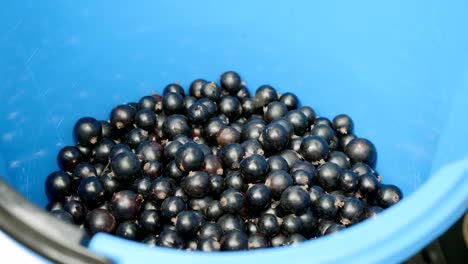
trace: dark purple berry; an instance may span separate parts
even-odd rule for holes
[[[93,235],[99,232],[112,233],[116,227],[117,224],[115,219],[113,215],[108,211],[103,209],[94,209],[94,210],[88,213],[84,222],[84,226],[89,233]]]
[[[382,184],[379,189],[377,196],[377,200],[379,204],[382,208],[387,208],[399,202],[403,197],[403,195],[401,191],[397,186],[389,184],[385,184],[385,185]]]
[[[66,146],[60,150],[57,156],[57,162],[60,168],[65,171],[70,172],[72,172],[77,165],[81,162],[82,156],[81,158],[81,153],[79,149],[73,146]]]
[[[73,130],[76,141],[80,144],[85,145],[93,145],[97,143],[102,136],[102,127],[100,122],[93,118],[89,117],[83,117],[78,120],[75,125]]]
[[[51,201],[62,200],[67,196],[72,194],[73,190],[73,182],[70,176],[66,172],[62,171],[56,171],[48,175],[45,182],[45,191],[47,196]]]

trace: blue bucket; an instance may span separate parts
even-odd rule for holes
[[[406,198],[373,220],[366,221],[337,234],[305,242],[297,246],[245,252],[223,253],[184,252],[160,248],[152,248],[104,234],[93,236],[88,249],[119,263],[149,262],[190,263],[294,263],[377,263],[401,262],[415,253],[446,230],[468,207],[468,129],[466,104],[468,97],[468,22],[466,1],[396,1],[380,2],[370,1],[299,1],[278,3],[274,1],[141,1],[134,3],[119,1],[28,1],[8,1],[0,11],[0,173],[16,190],[42,208],[48,202],[43,189],[44,180],[50,171],[57,169],[56,154],[60,148],[73,143],[71,131],[74,123],[80,116],[91,116],[106,120],[112,107],[162,89],[166,83],[178,81],[185,87],[195,78],[217,79],[224,70],[238,70],[252,92],[261,84],[269,83],[281,92],[292,91],[298,95],[304,105],[311,105],[320,115],[330,117],[340,113],[349,113],[355,121],[357,135],[371,139],[379,151],[378,169],[384,182],[401,186]]]

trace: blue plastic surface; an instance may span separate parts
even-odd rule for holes
[[[90,244],[91,249],[113,258],[119,263],[166,261],[173,263],[207,263],[213,261],[225,263],[253,263],[261,260],[269,263],[398,262],[410,256],[448,228],[468,207],[468,125],[466,121],[466,102],[468,98],[468,22],[466,1],[370,1],[301,1],[277,3],[273,1],[140,1],[136,3],[119,1],[7,1],[0,11],[0,161],[0,173],[19,191],[40,206],[47,204],[42,184],[48,173],[56,168],[55,155],[61,147],[72,143],[72,127],[77,118],[88,115],[107,120],[111,107],[160,90],[168,83],[178,81],[185,87],[195,78],[217,79],[224,70],[233,69],[239,72],[253,92],[260,84],[269,83],[282,92],[293,91],[299,95],[302,103],[313,106],[320,115],[331,117],[344,111],[353,117],[358,135],[373,140],[379,152],[378,169],[385,182],[401,186],[405,195],[405,201],[385,212],[375,220],[365,222],[336,235],[304,243],[298,246],[252,252],[214,254],[192,253],[152,248],[104,235],[97,235]]]

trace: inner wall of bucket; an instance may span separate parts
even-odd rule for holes
[[[303,1],[300,5],[278,4],[262,1],[223,4],[212,1],[198,1],[175,4],[168,1],[134,4],[59,1],[52,4],[34,3],[27,7],[14,4],[1,11],[0,87],[0,154],[3,158],[2,176],[20,192],[40,206],[47,204],[43,188],[45,176],[57,168],[56,155],[61,147],[73,144],[72,128],[78,117],[89,116],[107,120],[114,105],[138,100],[142,96],[161,91],[167,83],[179,81],[186,89],[194,78],[217,80],[223,71],[232,69],[240,73],[252,93],[260,84],[271,84],[281,92],[291,91],[298,95],[303,105],[310,105],[322,116],[333,118],[336,114],[347,113],[354,118],[357,136],[372,139],[378,150],[378,169],[385,183],[398,184],[408,196],[428,179],[445,119],[450,114],[448,105],[455,90],[454,70],[459,69],[462,61],[457,52],[462,44],[454,37],[447,39],[453,21],[440,19],[439,7],[422,5],[407,6],[402,3],[348,2],[338,4]]]

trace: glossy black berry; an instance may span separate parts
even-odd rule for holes
[[[216,196],[222,193],[225,188],[225,184],[224,179],[221,175],[217,174],[210,174],[210,180],[211,194],[215,195]]]
[[[274,247],[279,247],[284,246],[288,244],[288,239],[285,235],[281,234],[279,234],[271,238],[271,246]]]
[[[185,173],[180,170],[176,164],[175,161],[172,161],[168,163],[167,164],[163,171],[165,177],[171,178],[172,179],[176,181],[180,181],[185,175]]]
[[[203,124],[207,121],[211,114],[208,108],[208,107],[201,103],[197,102],[196,102],[190,106],[187,110],[187,115],[191,122],[195,124]]]
[[[242,105],[242,112],[243,116],[248,118],[249,117],[253,114],[256,113],[257,109],[255,106],[254,100],[250,98],[247,98],[243,100]]]
[[[303,235],[299,233],[295,233],[288,236],[287,241],[287,245],[294,245],[300,243],[301,243],[307,240],[307,238],[303,236]]]
[[[242,139],[245,140],[258,140],[261,134],[265,127],[265,125],[264,121],[258,121],[252,122],[253,121],[246,123],[242,128]]]
[[[375,171],[368,165],[364,163],[360,162],[356,163],[351,167],[351,169],[352,171],[356,173],[359,177],[365,174],[371,174],[375,175]]]
[[[184,105],[185,111],[189,111],[188,110],[191,106],[197,102],[197,98],[196,98],[192,96],[187,96],[185,97],[184,98]]]
[[[187,207],[185,203],[180,197],[173,196],[166,199],[165,199],[161,205],[161,213],[162,217],[168,220],[172,220],[171,219],[176,217],[180,212],[185,211]]]
[[[313,163],[317,165],[324,162],[328,156],[329,151],[328,144],[325,140],[318,136],[308,136],[303,138],[300,150],[301,155],[308,161]]]
[[[243,194],[238,191],[234,189],[228,189],[222,193],[220,197],[220,201],[221,209],[225,212],[234,214],[240,212],[244,205],[244,201],[245,199]]]
[[[236,230],[244,230],[245,225],[243,220],[239,215],[235,214],[224,214],[224,215],[220,217],[217,221],[218,226],[221,228],[224,233],[229,231]]]
[[[302,111],[298,110],[291,110],[286,116],[289,121],[290,121],[294,128],[295,133],[298,135],[303,135],[306,130],[308,126],[309,122],[307,117]]]
[[[297,152],[301,152],[300,148],[301,148],[302,143],[303,139],[303,137],[298,136],[296,137],[291,138],[290,143],[290,149]]]
[[[135,115],[135,125],[138,127],[147,131],[150,131],[154,129],[156,122],[156,116],[154,112],[154,111],[147,109],[143,109],[138,111]]]
[[[349,116],[345,114],[342,114],[335,116],[332,122],[333,122],[333,127],[339,134],[344,135],[348,134],[353,133],[354,126],[353,121],[350,116]]]
[[[182,86],[177,82],[173,83],[171,83],[164,87],[163,91],[163,95],[167,95],[169,93],[176,93],[182,96],[185,96],[185,92]]]
[[[144,232],[152,234],[157,232],[159,230],[161,223],[160,217],[157,211],[155,210],[145,210],[141,212],[138,223],[140,227]]]
[[[314,110],[309,106],[302,106],[302,107],[298,109],[307,117],[308,123],[309,126],[315,123],[316,114]]]
[[[269,169],[270,171],[279,170],[289,171],[289,167],[288,164],[284,158],[278,155],[272,155],[274,156],[270,156],[267,161],[268,163]]]
[[[153,181],[150,187],[149,195],[153,200],[158,201],[162,201],[169,197],[173,195],[175,188],[173,180],[169,178],[165,177],[159,177]]]
[[[215,251],[219,251],[221,247],[220,242],[217,240],[213,238],[209,237],[210,238],[205,238],[199,239],[197,245],[196,249],[200,251],[209,252]]]
[[[343,191],[348,193],[353,192],[357,190],[359,186],[359,179],[357,175],[357,174],[350,170],[343,170],[340,176],[339,181],[339,189]]]
[[[278,96],[276,91],[272,86],[268,85],[261,85],[256,91],[254,98],[254,103],[257,108],[260,108],[265,106],[274,101],[278,101]]]
[[[270,243],[268,238],[261,234],[253,234],[248,237],[248,249],[251,250],[257,249],[266,248],[270,246]]]
[[[209,174],[215,174],[222,175],[224,172],[221,159],[215,155],[211,154],[207,154],[209,155],[205,155],[203,163],[202,168],[203,171]]]
[[[92,159],[92,154],[94,146],[93,145],[85,146],[77,143],[76,148],[79,150],[82,162],[83,161],[90,161],[91,157]]]
[[[211,200],[213,201],[209,202],[207,206],[204,211],[205,211],[205,215],[206,219],[211,220],[216,220],[224,214],[224,212],[220,203],[218,200]],[[194,199],[190,200],[193,201],[193,200]]]
[[[354,224],[360,221],[362,218],[365,212],[365,207],[363,203],[359,199],[352,197],[344,200],[342,206],[339,211],[340,221],[343,225],[349,225]]]
[[[222,74],[220,78],[221,86],[222,88],[227,90],[230,94],[234,94],[238,92],[241,88],[242,86],[241,82],[241,78],[238,73],[237,73],[233,71],[227,71]]]
[[[176,155],[175,162],[177,166],[181,171],[186,172],[195,171],[200,169],[204,161],[204,154],[200,148],[197,143],[187,143],[178,149]]]
[[[270,123],[271,124],[277,124],[282,126],[287,132],[289,137],[292,138],[293,136],[295,137],[299,136],[295,134],[294,127],[290,120],[286,117],[282,117],[275,120],[274,122]]]
[[[160,161],[163,154],[163,149],[160,144],[157,143],[152,141],[143,141],[138,147],[135,152],[135,153],[142,162],[151,162]]]
[[[137,194],[139,194],[143,196],[143,197],[147,197],[149,193],[150,187],[152,183],[152,181],[149,177],[144,176],[137,178],[133,183],[131,187],[131,189]]]
[[[73,182],[70,176],[66,172],[62,171],[56,171],[48,175],[45,182],[45,191],[48,198],[52,201],[59,200],[63,200],[67,196],[72,194],[73,190]]]
[[[110,207],[112,212],[114,216],[117,220],[130,220],[135,219],[141,207],[143,200],[143,196],[132,191],[128,190],[124,190],[114,194],[111,200]]]
[[[241,133],[231,126],[224,126],[219,132],[216,138],[218,145],[223,146],[239,142],[241,138]]]
[[[70,172],[72,172],[76,166],[80,163],[82,159],[80,150],[77,148],[73,146],[67,146],[63,148],[62,148],[57,155],[57,162],[60,168],[65,171]]]
[[[316,178],[317,182],[320,186],[326,190],[331,190],[337,187],[339,183],[339,179],[342,171],[340,167],[334,163],[328,162],[323,164],[317,168]]]
[[[178,233],[185,237],[189,237],[197,233],[199,228],[201,227],[201,222],[198,216],[193,211],[185,210],[187,211],[183,211],[178,214],[176,219],[175,226]]]
[[[73,219],[73,222],[77,224],[81,224],[84,220],[87,214],[87,209],[85,205],[82,202],[74,200],[70,200],[64,204],[63,209],[71,215]]]
[[[244,178],[245,178],[250,182],[257,182],[264,181],[264,180],[269,169],[269,167],[268,163],[263,156],[262,156],[258,154],[254,154],[242,160],[240,164],[240,170]]]
[[[276,170],[269,173],[268,177],[267,177],[265,182],[265,186],[267,186],[270,191],[271,195],[271,197],[277,200],[279,200],[280,197],[284,190],[285,190],[290,186],[293,184],[293,180],[290,174],[289,174],[285,171],[280,170]]]
[[[113,159],[119,154],[123,152],[131,152],[131,151],[130,147],[126,144],[115,144],[112,148],[110,153],[109,156],[111,160]]]
[[[401,191],[397,186],[389,184],[382,184],[379,189],[377,196],[377,200],[379,204],[382,208],[387,208],[399,202],[403,197],[403,195]]]
[[[329,154],[327,162],[329,162],[337,164],[340,168],[345,169],[349,169],[351,166],[349,158],[346,155],[346,154],[340,151],[333,151]]]
[[[374,217],[383,211],[383,208],[378,206],[371,206],[366,209],[365,216],[366,220],[368,218],[372,218]]]
[[[284,103],[290,111],[296,109],[299,103],[299,99],[297,97],[294,93],[287,92],[283,94],[282,94],[280,98],[280,102]]]
[[[200,171],[196,171],[190,173],[182,180],[181,185],[184,190],[190,197],[199,198],[203,197],[204,196],[210,192],[210,179],[209,175],[204,172]]]
[[[242,112],[242,107],[240,101],[236,98],[238,97],[230,96],[225,96],[219,101],[218,106],[219,111],[225,115],[230,119],[231,119],[235,120],[238,116],[239,117]]]
[[[270,122],[271,122],[284,116],[288,113],[288,109],[286,105],[282,102],[277,101],[273,102],[272,102],[267,105],[265,110],[264,117],[265,121]]]
[[[312,204],[320,198],[325,193],[323,189],[319,186],[315,185],[313,186],[311,186],[309,190],[309,197],[311,201],[311,205]]]
[[[281,225],[281,232],[285,233],[286,234],[291,234],[298,233],[302,231],[302,223],[300,218],[294,214],[290,214],[283,217],[283,221]]]
[[[329,144],[331,144],[334,139],[335,135],[335,132],[330,126],[321,124],[315,124],[313,128],[311,129],[310,134],[314,136],[319,136]]]
[[[315,235],[316,227],[317,223],[317,219],[312,210],[313,209],[307,208],[306,211],[298,216],[301,222],[301,227],[302,233],[308,237],[316,236]]]
[[[155,97],[150,95],[148,96],[144,96],[139,100],[138,105],[139,109],[142,110],[146,110],[155,111],[156,109],[156,105],[157,101]]]
[[[189,94],[194,97],[197,98],[201,98],[201,90],[203,86],[207,81],[203,79],[195,79],[191,84],[189,88]]]
[[[201,93],[202,97],[204,97],[212,101],[217,101],[220,99],[221,95],[221,88],[214,82],[207,82],[202,86]]]
[[[240,144],[236,143],[235,143],[224,146],[221,150],[219,157],[220,156],[225,166],[226,166],[230,169],[237,169],[240,167],[240,163],[244,156],[245,152],[243,148]]]
[[[350,159],[354,163],[359,162],[363,162],[367,164],[372,167],[374,166],[377,158],[377,152],[375,146],[369,140],[362,138],[357,138],[350,141],[347,145],[345,149],[345,153]]]
[[[113,128],[119,130],[131,128],[133,126],[135,113],[136,113],[135,109],[127,105],[121,105],[114,107],[110,115],[110,122]]]
[[[270,124],[264,128],[259,138],[259,139],[263,146],[263,149],[268,152],[277,152],[282,150],[286,148],[289,142],[289,137],[288,133],[284,128],[284,127],[278,124]]]
[[[252,186],[247,190],[246,195],[246,200],[249,207],[253,209],[263,209],[265,208],[269,205],[270,201],[270,191],[267,186],[261,183]]]
[[[324,194],[314,202],[313,206],[315,211],[320,218],[329,219],[334,219],[338,212],[339,206],[338,208],[339,205],[333,195],[328,194]]]
[[[113,136],[112,128],[111,124],[107,121],[102,121],[104,120],[98,122],[102,123],[101,124],[102,132],[101,134],[104,139],[106,137],[109,138]]]
[[[157,246],[170,248],[181,249],[184,247],[184,241],[182,237],[178,234],[178,232],[170,230],[165,230],[160,233],[160,234],[157,241]]]
[[[133,221],[124,221],[117,226],[115,233],[115,235],[129,240],[136,240],[138,239],[139,231],[138,225]]]
[[[365,174],[359,177],[359,186],[358,191],[359,189],[360,194],[366,197],[375,197],[377,194],[379,190],[380,184],[377,178],[377,177],[372,174]]]
[[[217,104],[213,101],[207,98],[202,98],[197,101],[197,102],[202,104],[206,106],[208,109],[210,116],[213,116],[217,114],[218,112]]]
[[[148,132],[142,129],[138,128],[135,128],[131,130],[126,134],[125,143],[127,144],[133,149],[135,149],[142,143],[146,140],[148,136]]]
[[[101,123],[97,120],[93,118],[89,117],[83,117],[78,120],[74,126],[73,132],[76,140],[79,144],[86,145],[94,145],[99,141],[102,136],[102,128]]]
[[[310,206],[310,200],[308,192],[302,188],[298,186],[291,186],[286,189],[282,192],[280,200],[280,204],[283,210],[290,213],[299,214],[303,212],[306,208]]]
[[[314,175],[304,170],[296,170],[290,174],[293,180],[294,185],[306,187],[306,188],[312,185],[314,180]]]
[[[191,210],[195,211],[197,213],[203,214],[207,209],[212,202],[213,200],[214,199],[210,196],[205,196],[201,198],[191,198],[189,202],[188,208]]]
[[[94,149],[93,150],[94,161],[99,163],[106,164],[109,162],[110,155],[113,147],[115,145],[114,141],[108,138],[103,138],[100,142],[96,144]]]
[[[250,100],[250,93],[248,88],[243,85],[241,85],[241,87],[237,93],[236,92],[236,97],[242,102],[244,102],[246,100]]]
[[[357,136],[353,134],[348,134],[340,137],[339,140],[338,145],[341,150],[344,150],[346,147],[352,140],[357,138]]]
[[[314,125],[314,127],[319,125],[323,125],[327,126],[331,128],[333,126],[331,121],[328,118],[324,117],[316,117]]]
[[[134,153],[130,152],[122,152],[114,157],[111,162],[112,170],[114,174],[118,181],[128,181],[133,179],[137,177],[140,172],[141,168],[141,164],[139,159]]]
[[[189,125],[188,123],[188,119],[184,115],[174,114],[176,115],[172,115],[168,116],[166,121],[163,126],[163,129],[164,133],[169,139],[173,139],[175,136],[180,135],[189,135],[191,130]]]
[[[89,177],[81,180],[78,188],[77,193],[83,203],[90,207],[98,205],[104,202],[105,194],[105,190],[102,184],[97,177]]]
[[[101,176],[98,177],[104,189],[104,194],[105,198],[110,198],[114,192],[118,191],[120,187],[120,185],[116,178],[106,173]]]
[[[302,160],[298,160],[291,166],[289,172],[292,173],[293,173],[298,170],[302,170],[307,172],[312,175],[315,174],[316,170],[315,166],[313,165],[309,162]]]
[[[227,189],[231,188],[242,192],[246,190],[248,186],[247,185],[242,176],[239,170],[228,170],[226,174],[224,180],[224,184],[226,189]]]
[[[293,166],[296,162],[302,159],[302,157],[296,152],[292,150],[288,149],[281,151],[280,155],[287,163],[289,167]]]
[[[237,230],[232,230],[232,231],[225,232],[220,241],[221,245],[221,250],[226,251],[240,250],[244,250],[248,249],[248,237],[245,233],[245,232]]]
[[[84,226],[91,235],[100,232],[112,233],[116,227],[117,223],[113,215],[109,211],[102,209],[95,209],[87,214],[84,222]]]
[[[277,234],[280,230],[280,225],[276,216],[271,214],[262,214],[258,219],[257,227],[259,232],[267,236],[273,236]]]
[[[221,229],[216,223],[208,222],[201,226],[201,227],[198,233],[198,238],[201,239],[211,238],[217,240],[218,240],[221,238],[222,234],[223,233]]]

